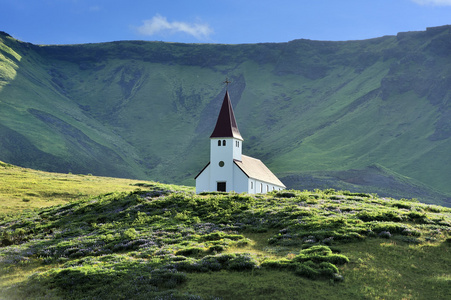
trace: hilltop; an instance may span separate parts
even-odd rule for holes
[[[135,190],[143,181],[119,178],[104,177],[92,176],[94,175],[52,173],[14,166],[0,161],[0,213],[9,213],[61,204],[113,191],[120,192],[129,192]],[[193,190],[193,188],[185,187],[186,190]]]
[[[154,182],[132,182],[128,183],[134,190],[96,195],[99,191],[93,186],[85,188],[86,196],[57,203],[61,204],[0,214],[0,299],[241,299],[287,299],[295,295],[299,299],[344,299],[447,299],[450,293],[451,235],[451,209],[412,201],[378,197],[370,194],[328,190],[299,191],[293,190],[260,195],[221,193],[194,194],[193,189]],[[48,173],[1,164],[2,177],[15,177],[17,181],[10,180],[7,185],[12,190],[20,178],[33,176],[35,184],[27,190],[42,201],[47,199],[41,192],[44,185],[58,184],[60,193],[72,193],[75,179],[66,174]],[[89,176],[70,175],[90,179],[99,186],[118,179]]]
[[[208,140],[225,90],[220,84],[227,76],[233,82],[228,86],[239,128],[245,140],[243,152],[260,159],[290,188],[302,189],[329,188],[371,193],[400,198],[416,198],[428,203],[451,206],[451,157],[450,102],[451,26],[442,26],[419,32],[410,32],[361,41],[333,42],[298,40],[282,43],[247,44],[237,45],[195,44],[131,41],[76,45],[35,45],[19,41],[5,33],[0,34],[0,159],[6,162],[47,171],[153,180],[188,185],[194,185],[194,177],[208,161]]]

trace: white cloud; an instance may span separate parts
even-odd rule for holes
[[[140,34],[150,36],[159,34],[163,34],[163,35],[179,33],[180,32],[188,34],[198,39],[205,39],[209,37],[209,35],[213,33],[213,31],[208,24],[192,23],[178,22],[176,21],[172,22],[168,22],[166,18],[160,15],[155,15],[152,19],[143,21],[143,25],[138,27],[137,29]]]
[[[451,0],[411,0],[414,2],[421,5],[425,5],[442,6],[451,6]]]
[[[93,5],[95,6],[91,6],[87,9],[91,12],[96,12],[101,10],[101,7],[97,5]]]

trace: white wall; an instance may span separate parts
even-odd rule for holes
[[[248,181],[248,193],[253,194],[257,193],[256,192],[256,180],[251,178],[249,178]]]
[[[252,194],[259,193],[266,193],[273,190],[281,190],[283,187],[278,186],[247,177],[238,166],[235,165],[233,159],[241,160],[242,148],[242,141],[232,138],[212,138],[210,141],[210,163],[206,169],[196,178],[196,194],[205,191],[217,191],[217,182],[226,182],[226,192],[234,191],[238,193],[247,192]],[[223,161],[224,165],[220,167],[219,162]],[[218,140],[221,140],[221,146],[218,146]],[[227,141],[224,147],[223,145],[223,140]],[[262,186],[264,190],[260,190]]]
[[[211,162],[196,179],[196,193],[199,193],[209,191],[216,191],[217,185],[217,181],[226,181],[226,191],[229,192],[234,191],[238,193],[248,192],[249,194],[266,193],[269,191],[276,190],[283,190],[283,187],[278,186],[261,181],[251,178],[247,177],[238,166],[233,163],[232,172],[232,176],[225,176],[222,174],[216,176],[216,180],[211,178]],[[261,187],[263,187],[263,191],[261,191]]]
[[[241,161],[242,159],[242,141],[235,139],[233,139],[233,158],[238,160]]]
[[[232,138],[212,138],[210,141],[210,165],[211,169],[210,174],[209,188],[212,192],[217,190],[217,182],[226,182],[226,191],[236,191],[237,188],[236,183],[242,181],[234,177],[234,167],[235,165],[233,161],[235,159],[241,160],[241,155],[242,141]],[[240,185],[239,189],[243,191],[247,191],[247,187],[243,188]],[[222,160],[224,162],[224,166],[220,167],[219,164]],[[221,141],[221,146],[218,146],[218,141]],[[223,141],[226,141],[226,146],[223,145]]]
[[[249,192],[249,188],[248,190],[249,184],[249,179],[245,173],[236,165],[234,163],[234,188],[233,190],[238,193]]]
[[[217,191],[217,182],[226,182],[226,191],[232,191],[234,183],[233,180],[233,139],[231,138],[225,139],[227,138],[218,139],[220,138],[215,138],[210,140],[210,168],[211,166],[209,186],[210,191]],[[220,160],[224,162],[224,166],[220,167],[219,164]],[[222,143],[223,140],[227,141],[224,147]],[[218,146],[218,140],[221,140],[221,146]]]
[[[220,138],[213,138],[211,139],[210,140],[210,163],[213,164],[214,162],[218,163],[220,160],[231,159],[233,158],[233,139],[229,138],[230,139]],[[222,142],[225,140],[226,142],[226,146],[222,146]],[[218,140],[221,141],[221,146],[218,146]]]
[[[208,165],[203,171],[196,179],[196,193],[202,193],[200,192],[210,191],[209,181],[210,177],[210,165]]]
[[[254,183],[254,189],[248,193],[266,193],[275,190],[283,190],[284,188],[280,186],[275,185],[265,182],[254,179],[251,178],[249,181],[253,181]]]

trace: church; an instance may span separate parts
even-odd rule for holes
[[[238,129],[228,91],[226,91],[225,95],[214,130],[210,137],[210,161],[200,172],[195,178],[196,182],[196,193],[216,191],[228,192],[233,191],[240,193],[244,192],[252,194],[259,193],[266,193],[273,190],[281,190],[286,188],[282,182],[258,159],[247,156],[242,154],[243,139]]]

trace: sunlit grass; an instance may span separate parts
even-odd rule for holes
[[[118,178],[71,174],[53,173],[45,172],[24,168],[14,166],[0,162],[0,213],[8,213],[66,203],[69,201],[111,192],[128,192],[140,188],[139,184],[153,184],[150,182]],[[189,190],[190,186],[185,188]]]
[[[39,260],[34,262],[29,262],[26,264],[20,264],[6,268],[0,268],[0,289],[4,288],[9,287],[22,282],[28,278],[31,275],[38,272],[43,272],[49,270],[55,266],[43,265]]]
[[[312,299],[312,294],[317,299],[447,299],[451,292],[449,267],[451,263],[451,256],[449,247],[442,244],[407,246],[401,243],[384,242],[379,239],[363,242],[340,245],[341,251],[351,259],[350,263],[344,266],[341,271],[345,279],[343,283],[318,282],[299,277],[286,272],[263,270],[244,273],[232,273],[224,272],[204,274],[188,274],[189,281],[181,290],[204,296],[224,297],[224,299],[248,299],[250,294],[255,299]]]
[[[234,245],[228,248],[224,253],[247,253],[254,257],[260,263],[266,259],[274,259],[281,258],[285,256],[289,253],[289,249],[286,247],[272,246],[268,245],[268,239],[276,233],[276,232],[272,230],[267,232],[261,233],[255,233],[249,232],[243,233],[243,236],[247,238],[246,243],[239,243],[238,245]]]
[[[100,191],[89,185],[95,183],[98,187],[111,180],[114,186],[116,179],[91,176],[39,172],[2,164],[3,172],[15,178],[20,197],[33,193],[51,203],[58,203],[50,193],[59,195],[62,204],[24,211],[14,215],[5,213],[0,219],[1,236],[0,259],[0,292],[8,299],[39,298],[58,299],[107,298],[112,296],[127,299],[142,295],[142,300],[172,295],[185,299],[192,295],[208,299],[215,297],[226,299],[291,299],[311,299],[312,295],[320,299],[443,299],[450,291],[449,284],[451,208],[432,206],[405,199],[401,201],[363,193],[354,193],[332,189],[308,191],[289,190],[261,195],[218,193],[194,194],[193,188],[149,182],[126,181],[122,186],[133,190],[87,197]],[[88,189],[80,199],[61,199],[79,192],[78,184]],[[59,188],[48,189],[53,181]],[[19,180],[28,179],[29,188]]]

